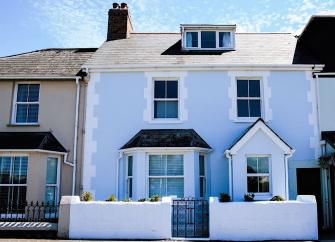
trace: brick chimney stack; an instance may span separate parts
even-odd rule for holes
[[[133,30],[131,19],[127,4],[122,2],[120,6],[118,3],[113,3],[113,8],[109,10],[108,14],[109,16],[108,20],[107,41],[122,39],[125,39],[129,37],[129,35]]]

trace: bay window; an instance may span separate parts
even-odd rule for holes
[[[154,195],[165,196],[175,195],[178,197],[184,197],[184,172],[183,155],[149,155],[149,197]]]
[[[52,157],[48,157],[47,161],[46,180],[45,200],[45,202],[54,203],[58,202],[57,201],[58,191],[58,158]]]
[[[126,180],[127,186],[127,196],[128,198],[132,198],[133,194],[133,156],[128,156],[127,163],[127,182]]]
[[[202,198],[206,196],[206,184],[205,167],[205,157],[204,155],[200,155],[199,158],[199,173],[200,181],[199,185],[200,189],[200,197],[202,197]]]

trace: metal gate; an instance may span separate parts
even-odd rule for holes
[[[173,200],[172,211],[172,237],[193,238],[209,238],[209,205],[207,200],[203,199],[184,198],[182,199],[177,199]]]

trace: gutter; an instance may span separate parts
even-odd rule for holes
[[[9,75],[7,76],[0,76],[0,80],[4,79],[5,80],[17,80],[28,79],[26,80],[34,79],[32,80],[39,79],[57,80],[64,80],[73,79],[75,80],[79,77],[77,76],[66,76],[62,77],[52,76],[21,76],[15,75],[13,76]]]
[[[288,159],[292,157],[295,151],[293,148],[290,153],[286,154],[284,154],[285,171],[285,195],[287,200],[289,200],[289,184],[288,175],[289,177],[288,172]]]
[[[232,155],[230,151],[231,150],[226,150],[224,153],[227,159],[228,159],[229,171],[229,195],[231,199],[232,201],[233,199],[233,187],[232,170]]]

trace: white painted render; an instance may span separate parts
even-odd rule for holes
[[[319,76],[318,80],[319,92],[319,101],[320,123],[320,127],[321,131],[334,131],[335,129],[335,105],[334,107],[335,101],[335,97],[334,93],[335,87],[335,79],[333,76],[332,78],[328,77],[323,77]]]
[[[296,201],[272,202],[267,201],[255,202],[232,202],[220,203],[217,198],[210,197],[210,213],[209,217],[210,221],[210,236],[211,240],[237,241],[289,240],[318,240],[317,211],[315,196],[299,196]]]

